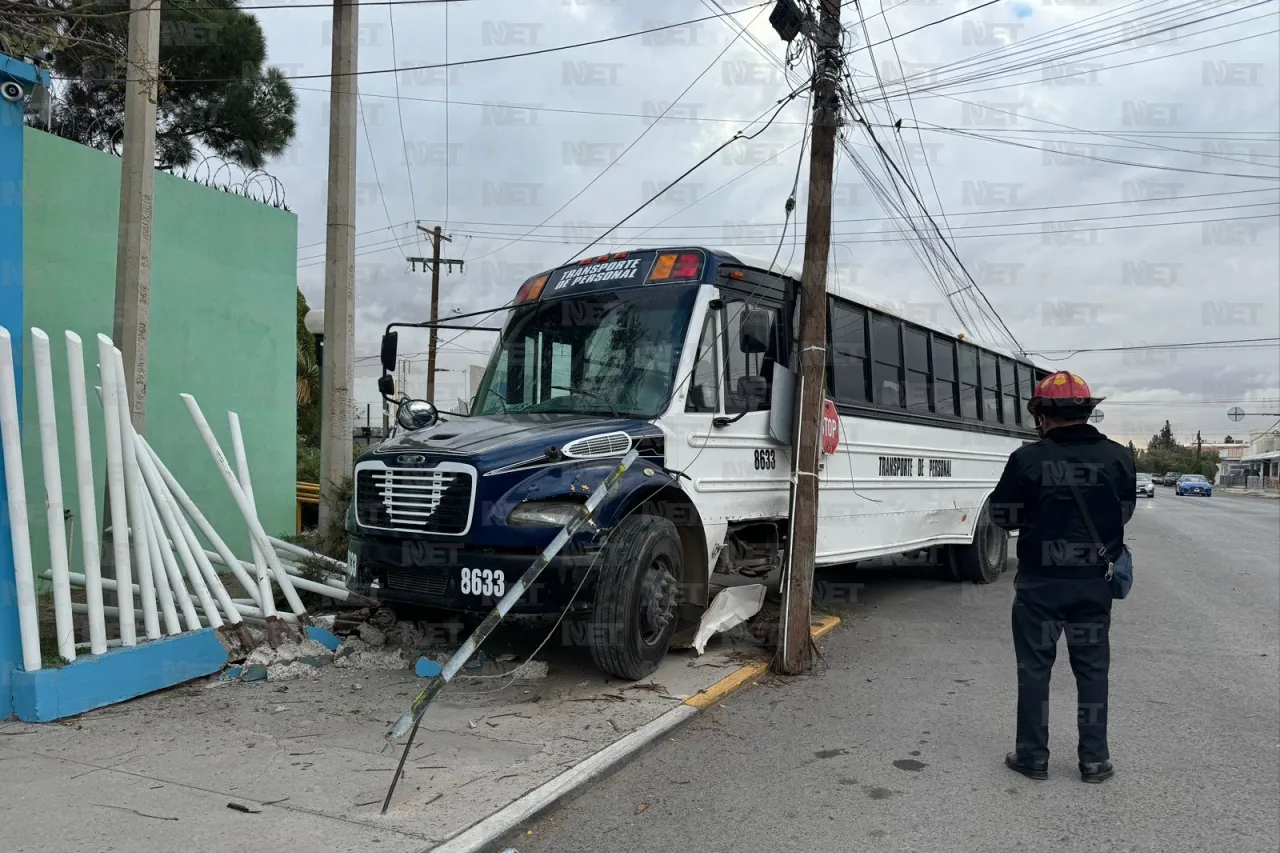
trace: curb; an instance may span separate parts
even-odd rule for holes
[[[426,849],[421,853],[479,853],[526,822],[606,773],[620,766],[654,741],[696,718],[701,713],[768,670],[769,661],[758,661],[743,666],[641,727],[528,793],[444,843]],[[811,628],[811,635],[816,641],[842,622],[838,617],[826,616]]]

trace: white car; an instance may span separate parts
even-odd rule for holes
[[[1137,493],[1139,497],[1147,497],[1154,498],[1156,493],[1154,481],[1151,474],[1138,473],[1136,478],[1137,482]]]

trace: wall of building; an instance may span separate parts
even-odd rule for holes
[[[158,171],[155,177],[148,390],[147,438],[236,553],[249,558],[247,528],[178,395],[185,392],[195,396],[228,456],[231,452],[226,411],[239,413],[251,467],[259,515],[268,534],[292,533],[294,527],[296,410],[295,405],[296,215]],[[97,333],[112,335],[121,159],[26,127],[24,169],[25,325],[44,329],[52,339],[60,434],[64,504],[79,515],[67,398],[64,330],[76,331],[85,343],[87,386],[96,386]],[[23,402],[24,459],[36,572],[46,569],[48,557],[35,393],[27,393]],[[102,460],[102,411],[93,399],[90,410],[95,460]],[[97,490],[99,514],[105,473],[99,463]],[[78,517],[72,568],[80,551]],[[34,388],[29,358],[25,387]]]

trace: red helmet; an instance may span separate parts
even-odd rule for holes
[[[1048,410],[1057,415],[1067,417],[1087,417],[1097,405],[1105,398],[1092,396],[1088,385],[1082,378],[1067,371],[1060,371],[1049,375],[1040,381],[1035,387],[1031,398],[1028,402],[1028,409],[1033,415],[1043,410]]]

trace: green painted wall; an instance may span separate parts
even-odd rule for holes
[[[247,528],[178,394],[194,395],[229,459],[232,454],[226,412],[238,412],[250,462],[259,515],[268,534],[293,533],[295,494],[295,398],[296,215],[157,171],[155,178],[148,391],[147,439],[221,535],[242,559],[250,559]],[[104,485],[103,412],[97,401],[97,333],[112,334],[121,159],[27,127],[24,143],[24,270],[26,326],[41,328],[51,337],[61,453],[64,506],[77,515],[71,570],[80,571],[80,524],[66,374],[65,330],[77,332],[84,342],[99,515]],[[33,551],[37,574],[48,568],[48,546],[34,377],[29,356],[26,360],[23,411],[23,445]]]

